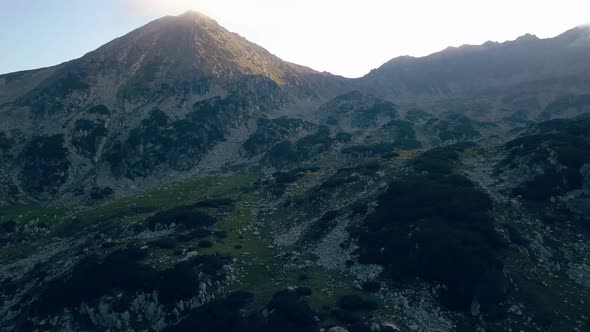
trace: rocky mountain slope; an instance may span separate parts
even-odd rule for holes
[[[589,46],[587,30],[580,27],[548,41],[528,36],[509,43],[455,48],[422,59],[396,59],[361,79],[350,80],[287,63],[198,13],[189,12],[180,16],[161,18],[82,57],[54,67],[0,76],[0,331],[330,331],[586,331],[590,326],[590,245],[590,125],[585,81]]]
[[[332,77],[281,60],[260,47],[221,27],[213,20],[195,12],[189,12],[177,17],[164,17],[111,42],[81,58],[55,67],[1,76],[0,111],[2,115],[2,134],[13,143],[9,153],[13,158],[5,179],[26,196],[38,199],[46,199],[77,190],[87,194],[90,187],[113,187],[123,178],[122,186],[133,186],[130,181],[151,176],[155,178],[174,172],[183,172],[194,168],[210,149],[230,136],[232,131],[247,130],[259,116],[273,110],[303,102],[313,103],[328,97],[341,90],[343,79]],[[30,173],[33,167],[41,173]]]

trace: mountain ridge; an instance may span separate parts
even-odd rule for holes
[[[503,109],[513,112],[526,108],[530,119],[546,119],[545,107],[561,96],[568,94],[584,94],[590,87],[590,82],[587,78],[590,71],[590,65],[586,59],[590,53],[590,41],[587,37],[590,29],[577,27],[553,38],[539,39],[526,35],[515,40],[502,43],[485,43],[481,45],[465,45],[458,48],[447,49],[422,58],[403,57],[393,59],[357,81],[359,88],[383,98],[410,105],[440,108],[441,104],[445,110],[462,106],[457,104],[469,104],[468,100],[477,99],[486,104],[486,111],[477,116],[488,115],[488,120],[498,120]]]

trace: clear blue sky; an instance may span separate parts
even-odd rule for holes
[[[351,77],[361,76],[394,57],[402,55],[423,56],[451,46],[466,44],[480,44],[489,40],[501,42],[514,39],[526,33],[532,33],[542,38],[552,37],[578,25],[590,22],[590,0],[443,0],[195,0],[0,0],[0,74],[54,65],[76,58],[158,17],[179,14],[189,9],[200,11],[210,16],[227,28],[266,48],[283,59],[320,70]]]
[[[122,4],[124,0],[0,0],[0,73],[5,73],[54,65],[80,56],[99,47],[103,44],[138,27],[159,16],[155,13],[137,13],[131,16]]]

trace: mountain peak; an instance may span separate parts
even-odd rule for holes
[[[213,19],[199,12],[191,10],[177,16],[167,16],[153,21],[107,44],[75,61],[76,66],[86,73],[97,73],[93,76],[105,75],[118,78],[124,91],[129,86],[142,86],[142,91],[157,91],[162,85],[173,86],[201,84],[216,85],[226,88],[241,81],[245,77],[255,76],[267,78],[281,86],[300,87],[305,80],[304,76],[314,72],[306,68],[290,64],[278,58],[263,48],[224,28]],[[142,92],[142,96],[152,93]]]
[[[193,10],[188,10],[182,14],[178,15],[178,17],[183,18],[188,18],[200,20],[210,21],[214,21],[213,19],[206,15],[200,12]]]
[[[515,41],[520,42],[532,41],[536,41],[540,39],[536,36],[536,35],[528,33],[517,38]]]
[[[182,14],[178,15],[181,16],[194,16],[205,17],[209,18],[206,15],[198,11],[194,10],[188,10]]]
[[[210,17],[200,12],[193,10],[189,10],[177,16],[169,16],[164,19],[169,19],[169,22],[173,22],[173,24],[177,24],[187,26],[198,26],[212,28],[218,30],[225,30],[217,21]]]

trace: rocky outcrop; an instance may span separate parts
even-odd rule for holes
[[[395,104],[358,91],[353,91],[334,98],[319,108],[318,114],[321,122],[330,125],[341,127],[346,131],[350,131],[354,129],[378,128],[397,116],[398,108]]]

